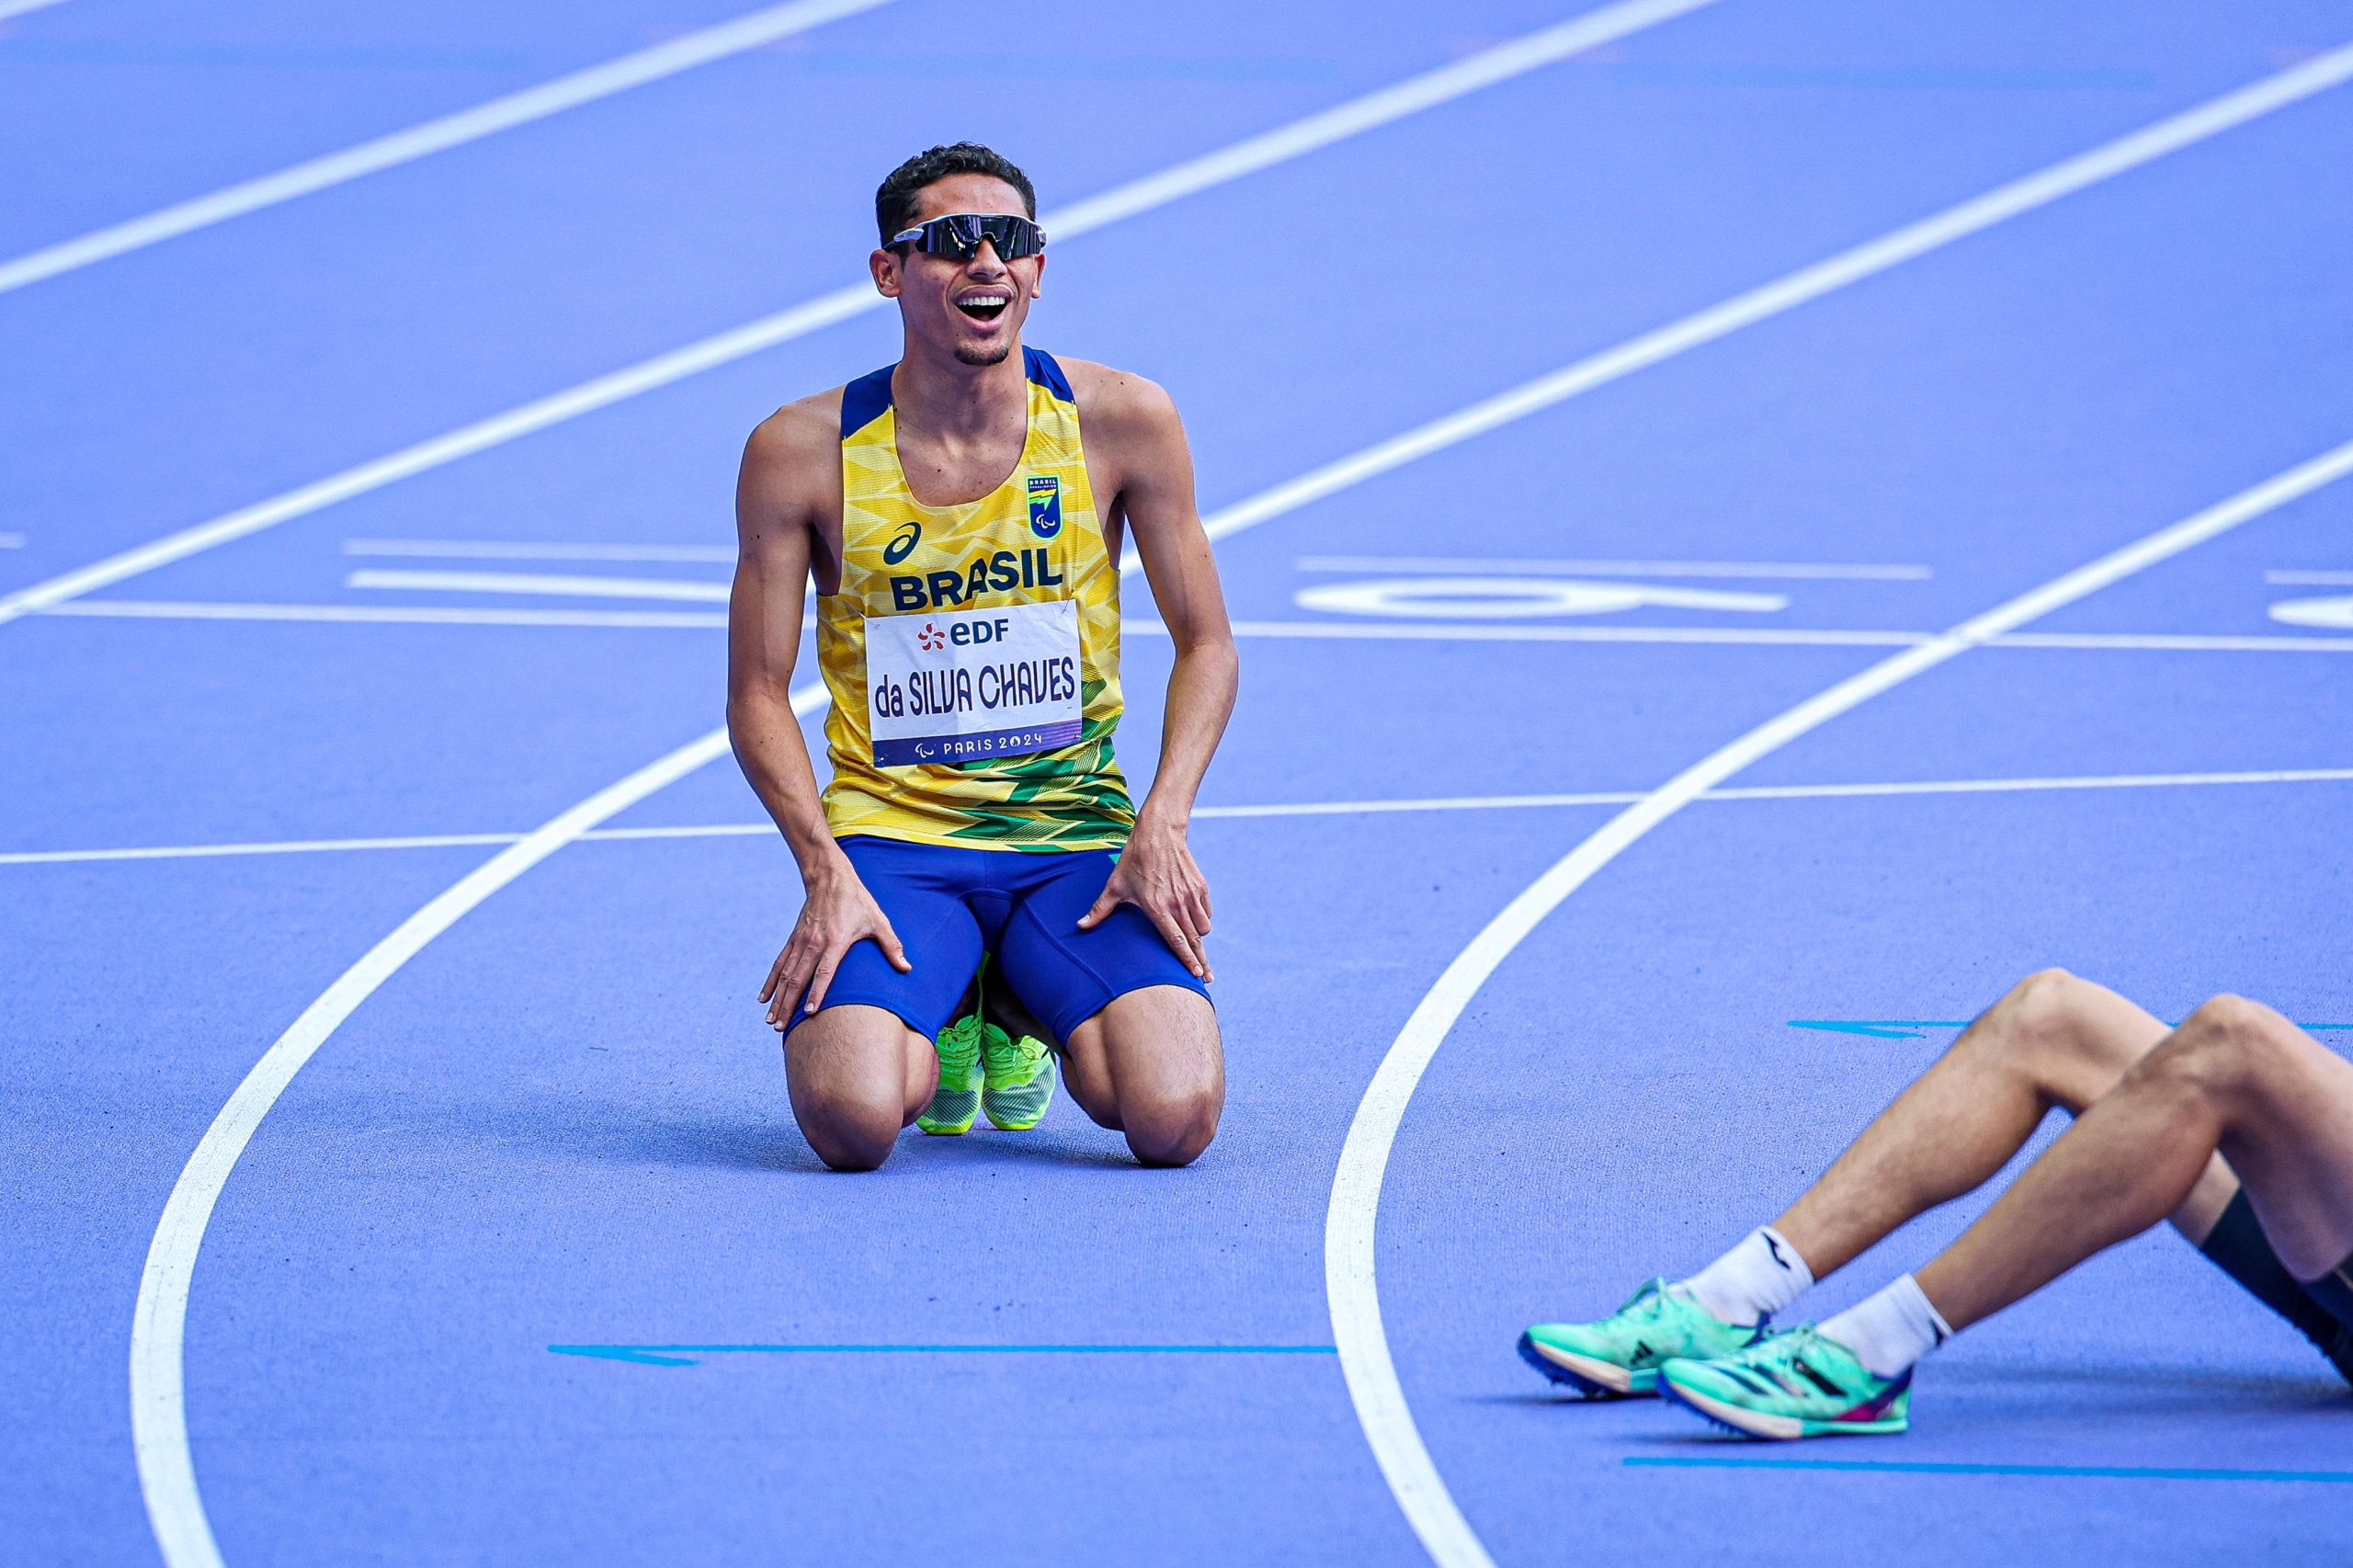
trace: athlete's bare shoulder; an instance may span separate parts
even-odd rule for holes
[[[1182,423],[1172,397],[1159,384],[1136,373],[1082,359],[1061,359],[1075,400],[1091,466],[1100,466],[1098,494],[1126,497],[1163,483],[1179,486],[1190,494],[1190,466]]]
[[[755,428],[745,446],[745,465],[747,474],[754,472],[784,473],[817,466],[830,467],[836,460],[843,388],[837,386],[781,406]]]
[[[756,545],[772,534],[790,529],[837,527],[840,490],[838,431],[843,388],[836,387],[783,405],[756,427],[745,444],[738,488],[738,531],[746,545]]]
[[[1059,358],[1091,437],[1098,426],[1112,434],[1164,431],[1178,421],[1174,401],[1161,385],[1137,373],[1083,359]]]

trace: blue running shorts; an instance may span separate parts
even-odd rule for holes
[[[838,842],[899,937],[913,968],[902,975],[870,938],[850,947],[824,997],[824,1007],[861,1004],[890,1011],[928,1040],[949,1023],[987,950],[1005,981],[1060,1042],[1120,994],[1150,986],[1174,984],[1208,997],[1207,988],[1170,950],[1146,915],[1122,903],[1091,931],[1075,926],[1103,890],[1118,858],[1111,850],[1021,851],[969,849],[853,835]],[[792,1025],[810,1016],[794,1007]]]

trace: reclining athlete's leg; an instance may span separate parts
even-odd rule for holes
[[[1522,1337],[1521,1355],[1553,1379],[1597,1394],[1643,1393],[1654,1388],[1656,1367],[1667,1357],[1722,1355],[1737,1348],[1756,1324],[1785,1312],[1807,1289],[1917,1215],[1979,1187],[2014,1156],[2053,1107],[2079,1114],[2108,1092],[2168,1033],[2165,1025],[2112,991],[2054,969],[2029,975],[1979,1018],[1835,1161],[1829,1170],[1773,1223],[1756,1230],[1706,1267],[1676,1284],[1647,1287],[1614,1317],[1593,1324],[1537,1324]],[[2300,1330],[2353,1380],[2353,1337],[2290,1278],[2263,1238],[2224,1160],[2214,1155],[2171,1213],[2175,1223],[2211,1260]]]
[[[1992,1209],[1916,1276],[1921,1290],[1953,1329],[1962,1328],[2024,1297],[2085,1259],[2145,1229],[2179,1206],[2200,1185],[2218,1151],[2244,1176],[2251,1207],[2281,1262],[2298,1281],[2321,1281],[2314,1298],[2331,1307],[2330,1278],[2353,1255],[2353,1064],[2323,1047],[2270,1007],[2224,995],[2204,1005],[2029,1169]]]
[[[2029,975],[1969,1027],[1934,1065],[1903,1092],[1771,1226],[1801,1254],[1813,1278],[1822,1279],[1915,1217],[1974,1189],[2002,1168],[2054,1108],[2077,1115],[2103,1096],[2167,1035],[2167,1026],[2120,994],[2055,968]],[[2237,1187],[2227,1167],[2215,1159],[2200,1174],[2173,1217],[2193,1244],[2200,1244]]]
[[[1658,1392],[1736,1431],[1768,1438],[1905,1430],[1914,1366],[1954,1333],[2029,1294],[2086,1258],[2178,1211],[2211,1174],[2218,1153],[2242,1172],[2265,1256],[2300,1282],[2294,1295],[2338,1330],[2353,1330],[2353,1064],[2325,1050],[2270,1009],[2233,996],[2207,1003],[2090,1108],[1975,1224],[1917,1275],[1908,1274],[1835,1317],[1709,1360],[1670,1359],[1658,1369]]]

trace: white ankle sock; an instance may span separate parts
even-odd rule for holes
[[[1809,1267],[1795,1247],[1768,1225],[1755,1231],[1710,1265],[1676,1287],[1723,1323],[1750,1326],[1767,1315],[1782,1311],[1814,1282]]]
[[[1865,1368],[1881,1378],[1893,1378],[1911,1367],[1954,1334],[1910,1274],[1906,1274],[1871,1296],[1821,1324],[1819,1332],[1848,1347]]]

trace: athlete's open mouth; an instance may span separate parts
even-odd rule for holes
[[[1001,290],[975,290],[959,296],[954,301],[957,309],[971,318],[983,322],[994,322],[1010,304],[1010,293]]]

